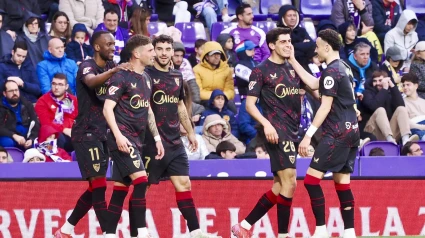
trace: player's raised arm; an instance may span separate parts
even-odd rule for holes
[[[291,47],[291,55],[288,61],[301,79],[310,89],[314,90],[318,90],[319,88],[319,79],[315,77],[306,71],[299,63],[295,58],[294,53],[294,49],[292,45]]]
[[[267,139],[270,143],[277,144],[278,142],[278,138],[279,138],[276,130],[271,124],[261,113],[255,105],[258,99],[257,97],[253,96],[247,96],[246,101],[246,109],[249,114],[264,127],[264,132]]]
[[[180,100],[178,104],[178,113],[180,121],[180,122],[188,134],[188,139],[191,145],[191,151],[197,151],[198,145],[194,131],[192,125],[191,121],[188,115],[186,106],[185,105],[183,100]]]
[[[152,107],[149,107],[148,118],[148,123],[149,129],[155,140],[157,149],[157,154],[155,158],[158,159],[162,159],[164,155],[164,148],[156,125],[155,116],[151,108]]]

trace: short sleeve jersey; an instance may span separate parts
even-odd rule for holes
[[[151,92],[151,82],[149,77],[144,71],[142,75],[132,71],[120,71],[112,76],[109,81],[107,90],[106,99],[114,101],[117,103],[114,110],[115,119],[119,129],[125,137],[137,146],[140,151],[142,144],[139,137],[143,137],[146,131],[146,127],[148,120],[148,116]],[[116,143],[114,139],[110,144],[112,149],[116,149]]]
[[[178,113],[178,102],[184,98],[183,79],[181,72],[177,70],[171,69],[167,72],[165,72],[158,70],[154,67],[147,67],[145,70],[151,78],[153,83],[152,88],[151,107],[155,115],[156,124],[164,146],[169,145],[169,146],[181,144],[180,133],[180,121]]]
[[[322,125],[322,129],[324,138],[330,138],[334,140],[332,143],[338,146],[347,147],[357,147],[359,144],[360,138],[357,118],[354,106],[356,103],[352,86],[353,84],[353,78],[351,70],[349,66],[341,60],[333,60],[324,71],[321,76],[319,84],[319,91],[321,98],[323,95],[333,97],[333,101],[331,110]]]
[[[249,81],[248,90],[248,96],[254,96],[260,98],[260,105],[263,110],[263,115],[272,125],[276,130],[279,137],[279,141],[290,141],[297,142],[300,119],[301,107],[301,98],[299,94],[300,86],[303,86],[300,79],[291,65],[287,63],[283,64],[277,64],[267,59],[252,70]]]
[[[78,70],[76,83],[78,103],[78,112],[79,112],[72,129],[72,140],[76,142],[81,142],[84,135],[88,133],[92,133],[102,141],[106,141],[107,129],[107,124],[103,114],[103,101],[100,99],[105,95],[106,89],[106,83],[100,87],[95,89],[90,88],[83,82],[88,75],[96,75],[101,74],[115,67],[115,63],[109,60],[104,68],[98,66],[94,60],[95,59],[90,59],[81,63]]]

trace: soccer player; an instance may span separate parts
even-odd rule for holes
[[[360,138],[357,118],[359,113],[356,107],[355,95],[352,87],[353,83],[353,78],[350,67],[339,58],[339,51],[341,46],[341,42],[338,34],[335,30],[328,29],[320,32],[316,41],[316,52],[321,63],[326,61],[327,67],[320,77],[319,88],[319,92],[321,96],[321,105],[311,125],[305,135],[299,146],[299,155],[305,156],[312,137],[318,128],[322,126],[322,137],[316,149],[304,180],[304,184],[307,190],[311,200],[312,209],[316,220],[316,228],[313,238],[325,238],[329,237],[325,224],[325,198],[321,187],[320,182],[326,172],[329,171],[333,172],[333,177],[337,194],[340,201],[340,208],[344,224],[344,238],[355,238],[354,221],[354,198],[350,186],[350,173],[353,172],[355,159],[358,149]],[[291,62],[297,70],[301,77],[312,78],[311,77],[291,56]]]
[[[271,169],[274,175],[274,180],[272,188],[261,197],[255,207],[243,221],[239,224],[234,225],[231,230],[234,235],[239,238],[252,237],[251,227],[273,207],[277,202],[278,230],[278,237],[288,237],[288,227],[293,196],[296,185],[296,159],[297,153],[296,148],[301,109],[299,90],[304,85],[296,74],[292,67],[287,61],[291,55],[292,48],[289,28],[275,28],[267,33],[266,40],[268,46],[271,52],[271,56],[252,70],[250,77],[248,88],[248,95],[246,101],[246,108],[249,114],[264,127],[264,135],[267,139],[266,148],[270,157]],[[305,83],[309,88],[314,89],[318,88],[318,79],[308,79]],[[263,111],[262,115],[255,105],[259,97]]]
[[[131,210],[136,214],[133,218],[134,224],[138,231],[138,238],[145,238],[151,237],[148,233],[146,226],[146,202],[145,195],[148,184],[147,175],[141,158],[142,142],[140,137],[144,137],[147,124],[151,133],[155,139],[157,152],[156,159],[161,159],[164,153],[164,151],[155,122],[155,117],[150,107],[151,87],[151,80],[145,71],[145,67],[153,64],[155,55],[154,47],[148,37],[140,35],[136,35],[128,40],[126,47],[131,54],[130,62],[133,71],[122,71],[117,73],[110,78],[103,112],[112,133],[109,134],[108,143],[112,158],[114,162],[114,173],[118,173],[122,178],[132,181],[134,189],[131,199]],[[110,214],[110,219],[106,232],[106,237],[115,237],[116,229],[122,210],[122,204],[123,200],[119,199],[123,191],[128,190],[128,187],[124,186],[118,187],[115,185],[114,190],[109,208]],[[120,204],[114,203],[118,200]]]
[[[107,134],[107,125],[102,113],[103,105],[101,98],[105,93],[106,87],[105,82],[114,74],[122,70],[128,68],[128,64],[123,64],[117,67],[113,61],[115,49],[115,40],[111,33],[104,31],[100,31],[93,34],[91,40],[91,44],[95,51],[94,57],[80,64],[77,76],[77,97],[80,102],[78,109],[79,113],[73,126],[71,138],[81,173],[83,178],[89,181],[89,187],[80,197],[72,213],[65,223],[55,234],[55,238],[70,238],[75,226],[93,206],[103,232],[106,228],[107,206],[105,199],[106,183],[105,177],[107,169],[109,156],[106,144]]]

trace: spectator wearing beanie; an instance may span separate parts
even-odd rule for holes
[[[248,92],[249,77],[251,73],[253,68],[257,66],[260,63],[254,59],[255,52],[255,48],[259,47],[251,41],[245,40],[236,46],[235,50],[239,61],[234,65],[235,73],[236,84],[238,88],[241,101],[245,99]]]
[[[376,48],[365,38],[359,37],[357,35],[357,29],[353,23],[349,22],[345,22],[338,27],[338,31],[340,34],[342,38],[344,46],[340,48],[340,55],[341,59],[348,60],[348,59],[354,51],[354,47],[359,43],[362,42],[370,46],[370,57],[372,61],[373,62],[377,63],[378,61],[378,52]]]
[[[410,72],[416,74],[419,80],[418,85],[418,94],[421,98],[425,99],[425,41],[420,41],[415,47],[415,54],[410,70]]]
[[[25,151],[23,163],[43,163],[46,161],[46,157],[36,149],[34,148],[32,148]]]

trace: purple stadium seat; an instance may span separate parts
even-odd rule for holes
[[[406,9],[408,9],[413,10],[416,14],[418,18],[424,16],[425,14],[425,1],[421,0],[405,0],[405,5]]]
[[[399,146],[394,144],[395,143],[384,141],[372,141],[363,146],[361,155],[362,154],[364,156],[369,156],[370,151],[374,148],[379,147],[383,149],[385,153],[385,156],[399,156],[400,154],[400,150]]]
[[[276,22],[268,21],[261,21],[259,22],[253,22],[253,25],[261,29],[266,33],[272,29],[276,28]]]
[[[331,15],[332,5],[332,0],[300,0],[300,10],[304,17],[309,17],[315,20],[329,19],[330,15]]]
[[[148,31],[150,35],[154,35],[155,34],[159,31],[165,28],[167,28],[167,24],[163,22],[150,22],[148,25]]]
[[[218,35],[225,29],[230,27],[231,26],[235,26],[238,24],[235,22],[215,22],[217,23],[213,23],[211,27],[211,34],[210,32],[211,40],[214,41],[215,41]]]
[[[14,162],[22,162],[24,159],[24,152],[17,148],[13,147],[5,147],[5,148],[9,154],[10,154],[13,159]]]
[[[271,17],[275,22],[276,17],[277,18],[278,18],[278,14],[270,14],[268,11],[270,6],[274,5],[278,5],[280,6],[290,4],[292,5],[292,1],[290,0],[261,0],[260,3],[260,12],[263,14],[268,15],[268,17]]]
[[[72,151],[71,154],[72,161],[77,161],[76,155],[75,151]]]
[[[187,52],[188,53],[193,53],[194,51],[194,44],[197,39],[205,39],[206,41],[206,34],[204,26],[201,22],[191,22],[187,23],[176,23],[175,26],[178,29],[182,32],[182,41],[184,45]]]
[[[425,141],[420,141],[416,142],[421,148],[424,153],[425,153]]]

